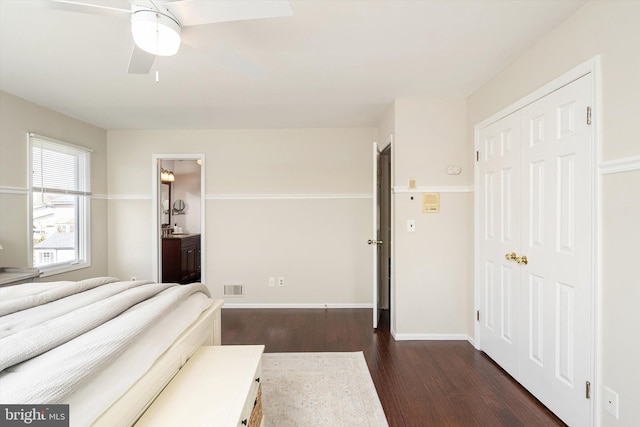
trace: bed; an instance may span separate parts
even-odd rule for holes
[[[0,289],[0,404],[69,404],[70,426],[128,426],[134,423],[195,351],[203,345],[220,345],[220,309],[223,301],[211,299],[207,288],[201,284],[159,284],[147,281],[120,281],[114,278],[105,277],[73,282],[38,282]]]

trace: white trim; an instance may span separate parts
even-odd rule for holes
[[[301,308],[308,309],[325,309],[348,308],[365,308],[370,309],[374,306],[370,303],[229,303],[225,302],[223,308],[238,309],[297,309]]]
[[[640,156],[631,156],[629,157],[622,158],[606,161],[604,161],[599,164],[599,171],[601,175],[615,174],[619,173],[635,171],[640,171]]]
[[[480,191],[474,191],[474,258],[473,262],[474,266],[474,306],[472,314],[474,329],[473,335],[476,350],[481,350],[480,324],[475,313],[480,309],[479,303],[480,299],[480,279],[478,275],[480,264],[479,258],[480,248],[480,238],[479,234],[480,226],[480,215],[479,211],[480,201]],[[480,129],[479,125],[474,125],[474,153],[478,152],[480,145]],[[474,161],[474,183],[478,184],[480,182],[479,173],[479,166],[478,161]]]
[[[395,220],[396,222],[395,201],[393,191],[391,191],[389,202],[390,204],[390,257],[391,255],[390,271],[389,307],[390,327],[391,333],[395,338],[396,318],[396,313],[397,311],[395,293],[396,289],[396,248],[396,233]],[[394,140],[394,134],[389,135],[389,144],[391,148],[390,171],[390,184],[391,190],[393,189],[395,182],[395,176],[396,144]]]
[[[477,124],[476,126],[481,129],[517,111],[559,89],[588,74],[593,73],[598,66],[599,61],[599,57],[597,56],[572,69],[529,94]]]
[[[28,132],[28,138],[33,138],[42,140],[69,147],[86,152],[92,153],[94,151],[92,148],[74,144],[65,141],[57,140],[57,139],[41,135],[32,132]]]
[[[477,348],[475,341],[471,336],[467,336],[467,339],[470,344],[476,348]]]
[[[472,338],[465,334],[416,334],[410,333],[406,334],[402,333],[400,334],[396,333],[393,335],[396,341],[405,341],[409,340],[424,341],[438,341],[445,340],[464,341],[468,341]]]
[[[378,146],[377,142],[372,142],[372,173],[371,177],[372,181],[371,185],[372,191],[371,210],[372,214],[370,239],[378,240],[381,229],[380,214],[381,209],[380,202],[381,187],[380,154],[381,152]],[[372,313],[372,328],[378,329],[379,313],[380,308],[379,281],[380,266],[378,254],[380,250],[377,243],[369,246],[371,251],[372,261],[371,270],[372,268],[372,304],[373,308]]]
[[[209,194],[204,196],[204,200],[322,200],[345,199],[371,199],[373,195],[365,193],[355,193],[351,194],[345,193],[338,193],[334,194]],[[98,199],[117,200],[153,200],[153,194],[147,195],[142,194],[138,195],[116,194],[93,194],[92,198]],[[0,187],[0,193],[4,192],[9,193],[21,194],[23,189],[10,187]],[[28,194],[28,190],[24,188],[24,194]]]
[[[206,233],[205,226],[206,222],[205,195],[205,153],[190,153],[188,154],[152,154],[151,181],[152,185],[151,204],[151,217],[152,263],[152,280],[159,283],[161,279],[160,264],[161,266],[161,249],[160,245],[161,239],[159,204],[159,199],[158,188],[160,184],[160,160],[201,160],[200,167],[200,244],[201,277],[200,281],[206,284]]]
[[[465,193],[474,192],[476,186],[472,185],[467,186],[419,186],[414,189],[409,189],[411,188],[397,186],[392,188],[392,193]]]
[[[0,194],[10,194],[23,195],[27,195],[29,194],[29,190],[28,188],[16,187],[4,186],[0,186]]]
[[[371,199],[373,194],[363,193],[352,194],[346,193],[337,193],[335,194],[209,194],[205,196],[205,200],[315,200],[338,199]]]
[[[91,267],[91,263],[89,259],[88,261],[80,263],[75,264],[62,264],[54,267],[46,268],[44,266],[34,267],[39,269],[41,272],[40,278],[43,278],[66,273],[73,271]]]
[[[82,218],[83,226],[78,228],[77,232],[78,238],[78,247],[75,248],[76,252],[82,252],[84,259],[73,262],[67,262],[56,264],[52,266],[42,265],[37,267],[41,272],[40,277],[47,277],[91,267],[92,265],[92,239],[93,219],[91,211],[91,191],[87,192],[73,192],[82,198],[81,200],[84,208]],[[88,156],[89,160],[89,165],[91,165],[93,149],[87,147],[81,146],[36,134],[31,132],[27,132],[26,137],[27,162],[26,175],[26,179],[29,184],[27,191],[28,214],[27,229],[28,236],[32,236],[33,216],[33,184],[32,180],[33,152],[33,139],[37,140],[39,139],[63,146],[70,147]],[[33,239],[29,238],[27,248],[28,267],[34,267],[33,259],[34,249]],[[88,168],[89,182],[91,182],[92,172],[91,166]],[[77,213],[80,213],[80,209],[76,205]],[[81,219],[77,218],[79,226]]]
[[[601,311],[601,265],[602,243],[601,226],[602,216],[601,197],[602,193],[601,186],[602,182],[597,173],[598,165],[602,163],[602,100],[602,89],[600,55],[593,58],[593,89],[592,98],[594,102],[592,115],[593,131],[593,143],[592,166],[594,170],[593,177],[593,206],[592,211],[594,228],[592,238],[593,247],[592,258],[592,267],[591,306],[592,314],[590,324],[593,336],[593,340],[589,355],[592,361],[591,377],[592,387],[592,397],[590,426],[599,426],[601,417],[601,409],[605,405],[600,405],[600,390],[602,382],[602,375],[599,367],[602,351],[601,346],[602,340],[600,315]]]

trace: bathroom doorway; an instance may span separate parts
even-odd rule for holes
[[[159,283],[177,283],[184,284],[204,281],[205,270],[204,225],[205,212],[204,195],[204,154],[166,154],[168,155],[153,155],[154,170],[153,179],[154,186],[153,203],[154,208],[153,243],[154,259],[156,263],[154,267],[155,281]]]

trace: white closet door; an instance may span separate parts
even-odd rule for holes
[[[521,165],[522,176],[521,199],[521,248],[518,254],[528,257],[528,265],[521,264],[521,291],[520,326],[521,331],[520,374],[517,378],[526,388],[569,425],[589,426],[589,403],[585,395],[586,381],[590,380],[591,312],[590,293],[592,274],[592,239],[593,225],[592,210],[593,176],[591,132],[586,122],[588,102],[592,99],[590,75],[579,79],[524,108],[520,113],[522,122]]]
[[[518,368],[520,285],[519,281],[520,268],[513,259],[507,259],[506,255],[517,252],[520,246],[520,121],[517,115],[511,115],[483,129],[480,134],[479,182],[480,192],[480,261],[479,266],[480,284],[480,328],[482,349],[508,372],[517,378]]]

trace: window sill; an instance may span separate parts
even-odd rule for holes
[[[70,264],[58,265],[59,266],[44,268],[46,267],[34,267],[39,269],[42,273],[40,277],[42,278],[61,274],[90,267],[92,263],[88,262],[81,262],[81,263],[69,265]]]

